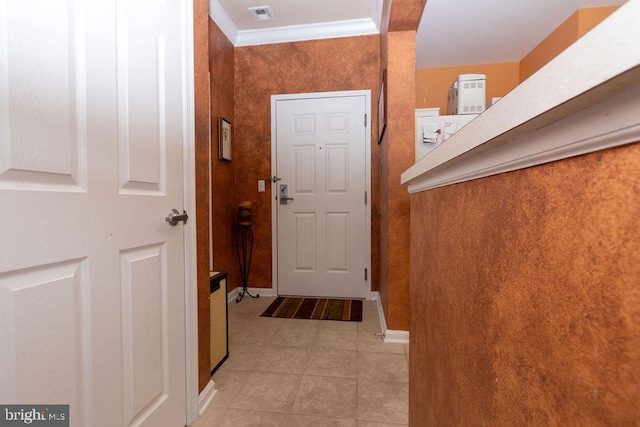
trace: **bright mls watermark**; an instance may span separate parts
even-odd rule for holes
[[[0,405],[0,427],[9,427],[31,425],[38,427],[69,427],[69,405]]]

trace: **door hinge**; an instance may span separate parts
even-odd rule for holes
[[[368,194],[366,190],[365,189],[364,196],[364,202],[366,206],[368,202]]]
[[[365,112],[364,117],[364,125],[366,128],[367,124],[367,115]]]
[[[366,282],[368,279],[368,270],[366,267],[364,270],[364,278]]]

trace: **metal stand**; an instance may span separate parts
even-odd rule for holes
[[[252,255],[254,239],[254,235],[249,224],[249,226],[239,226],[236,236],[236,245],[238,260],[240,267],[241,278],[242,284],[242,288],[236,301],[238,304],[246,294],[253,298],[259,298],[259,294],[253,295],[249,292],[247,288]]]

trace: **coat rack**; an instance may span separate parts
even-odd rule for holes
[[[236,236],[236,246],[242,284],[242,288],[236,301],[237,304],[241,301],[245,294],[253,298],[259,298],[259,294],[253,295],[248,291],[248,284],[254,241],[254,234],[252,230],[251,215],[251,202],[241,202],[238,206],[238,216]]]

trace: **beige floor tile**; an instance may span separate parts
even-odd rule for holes
[[[221,366],[221,370],[229,369],[240,370],[252,370],[258,360],[265,350],[265,346],[260,346],[249,344],[242,344],[230,343],[229,353],[229,357]]]
[[[356,422],[354,419],[350,419],[328,418],[324,417],[290,414],[286,424],[284,427],[356,427]]]
[[[321,329],[319,332],[314,346],[318,348],[323,348],[343,350],[357,350],[357,345],[358,335],[356,331],[345,331],[339,330]]]
[[[366,379],[395,382],[408,382],[408,363],[404,354],[388,353],[380,353],[358,352],[358,379]]]
[[[394,380],[401,379],[398,356],[408,357],[408,345],[384,344],[381,337],[374,334],[381,331],[376,301],[364,301],[363,322],[350,322],[267,318],[259,317],[275,297],[253,299],[246,297],[238,304],[229,303],[229,324],[230,356],[214,376],[217,392],[209,409],[193,426],[198,427],[230,426],[281,427],[312,426],[359,427],[399,427],[408,423],[407,384],[380,381],[381,377]],[[392,353],[391,357],[366,355],[365,353]],[[385,360],[390,363],[390,367],[384,367]],[[358,364],[362,367],[358,376]]]
[[[370,321],[372,322],[364,322],[359,325],[358,330],[359,333],[367,333],[373,335],[378,334],[376,335],[382,336],[382,332],[380,324],[377,320],[376,322]]]
[[[311,332],[313,331],[317,332],[321,327],[322,321],[318,320],[308,319],[284,319],[282,330],[287,331],[307,331]]]
[[[374,421],[401,424],[408,424],[408,384],[366,380],[358,380],[358,400],[357,419],[364,421]]]
[[[310,349],[293,347],[269,346],[264,352],[254,367],[254,371],[265,372],[274,372],[285,373],[302,374],[306,368],[309,357]]]
[[[300,414],[322,416],[326,417],[349,418],[355,419],[356,413],[357,387],[357,381],[353,379],[324,377],[320,376],[311,376],[305,375],[302,379],[291,413]]]
[[[410,360],[409,355],[410,354],[409,351],[409,344],[404,344],[403,347],[405,351],[405,354],[408,362]]]
[[[360,332],[358,335],[358,350],[361,351],[371,352],[392,353],[404,354],[404,349],[402,344],[392,343],[384,343],[383,337],[370,333],[364,333]]]
[[[245,319],[239,320],[235,320],[230,317],[228,321],[228,331],[229,337],[230,337],[239,333],[245,328],[248,321]]]
[[[315,341],[318,332],[318,328],[311,328],[300,326],[291,327],[291,326],[285,324],[280,329],[277,334],[273,337],[272,342],[274,346],[276,346],[306,348],[311,348]]]
[[[211,402],[211,407],[232,407],[233,405],[236,394],[248,376],[249,372],[245,371],[228,370],[218,370],[213,377],[215,384],[216,392],[212,401]]]
[[[272,337],[276,333],[279,328],[283,325],[286,320],[284,319],[276,318],[260,317],[256,316],[256,317],[248,319],[246,322],[246,328],[257,330],[262,332],[269,333]]]
[[[271,342],[273,335],[263,333],[263,331],[251,329],[246,327],[239,331],[229,336],[229,343],[230,347],[237,345],[242,345],[267,346]]]
[[[358,327],[361,322],[349,321],[322,320],[320,321],[321,329],[339,330],[346,331],[358,331]]]
[[[218,408],[212,411],[206,411],[205,414],[192,425],[194,427],[281,427],[285,425],[289,414],[272,412],[238,409]]]
[[[356,351],[346,350],[335,350],[319,348],[314,348],[311,352],[305,372],[305,374],[310,375],[330,376],[348,378],[357,378],[358,370],[358,360]]]
[[[280,412],[290,412],[302,377],[298,375],[274,373],[251,372],[246,379],[236,394],[236,398],[231,407],[238,409],[247,409],[262,410]]]

